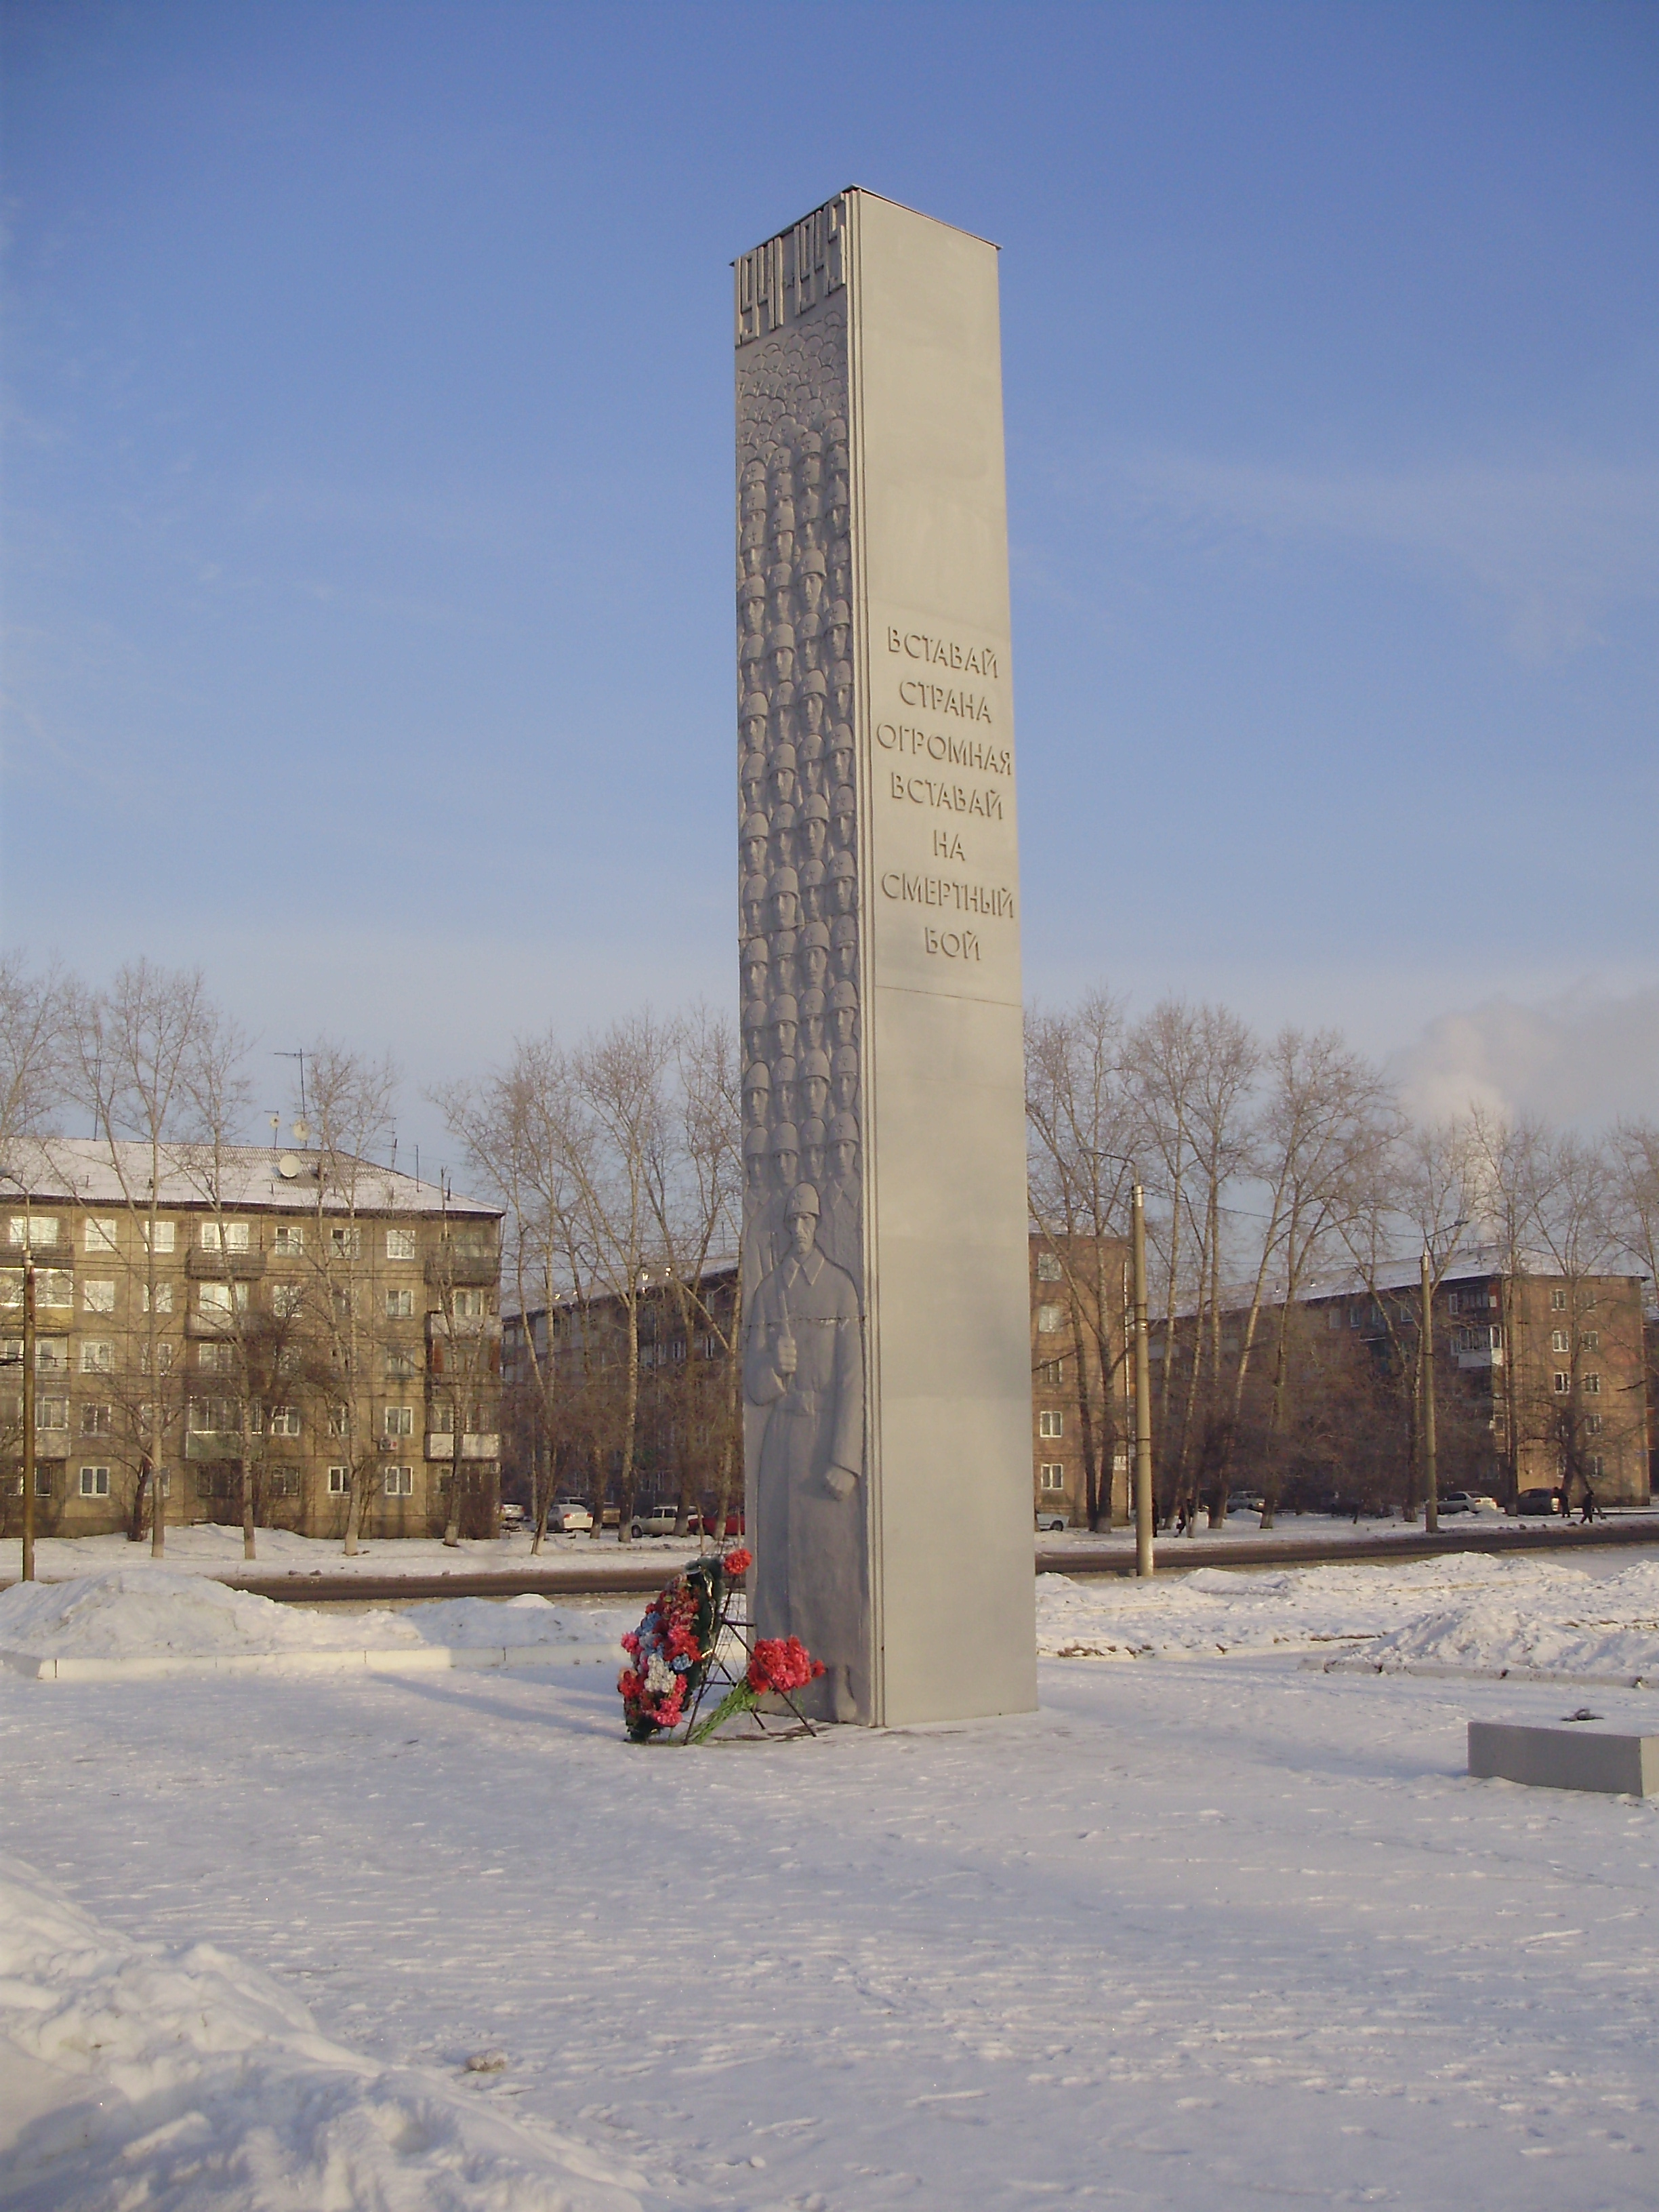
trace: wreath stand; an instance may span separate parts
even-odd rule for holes
[[[707,1665],[703,1670],[684,1720],[685,1733],[679,1740],[682,1746],[689,1745],[705,1702],[716,1708],[728,1690],[739,1686],[745,1680],[756,1639],[744,1583],[721,1577]],[[748,1736],[710,1736],[707,1743],[790,1740],[818,1733],[788,1692],[774,1691],[765,1693],[787,1707],[787,1714],[756,1706],[732,1717],[752,1723],[754,1733]]]

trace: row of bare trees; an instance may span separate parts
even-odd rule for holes
[[[1083,1424],[1085,1451],[1114,1405],[1114,1363],[1122,1358],[1121,1304],[1078,1271],[1100,1267],[1098,1239],[1127,1237],[1131,1183],[1145,1186],[1160,1326],[1153,1425],[1160,1501],[1166,1512],[1221,1502],[1236,1478],[1261,1487],[1270,1517],[1276,1492],[1299,1473],[1355,1494],[1412,1500],[1417,1419],[1415,1305],[1396,1295],[1400,1259],[1428,1251],[1434,1284],[1476,1255],[1504,1277],[1545,1271],[1571,1285],[1624,1271],[1653,1277],[1659,1261],[1659,1125],[1626,1121],[1595,1139],[1480,1110],[1432,1126],[1412,1121],[1381,1070],[1333,1032],[1286,1029],[1263,1041],[1225,1007],[1168,1000],[1134,1022],[1110,994],[1093,992],[1069,1008],[1033,1012],[1026,1026],[1032,1218],[1064,1264],[1078,1340],[1089,1349],[1094,1371],[1079,1382],[1094,1412]],[[1297,1301],[1342,1278],[1365,1291],[1395,1355],[1382,1362],[1332,1336]],[[1512,1486],[1526,1443],[1553,1436],[1570,1474],[1581,1441],[1562,1434],[1563,1407],[1521,1402],[1521,1363],[1506,1362],[1500,1449]],[[1086,1468],[1091,1522],[1109,1510],[1112,1437],[1106,1434]],[[1468,1455],[1492,1451],[1490,1422],[1485,1437],[1468,1437]]]
[[[1415,1321],[1397,1288],[1399,1261],[1426,1249],[1436,1281],[1478,1254],[1500,1275],[1545,1269],[1565,1283],[1659,1270],[1659,1126],[1628,1121],[1595,1139],[1480,1110],[1438,1125],[1412,1121],[1381,1070],[1330,1030],[1257,1036],[1228,1008],[1168,1000],[1136,1020],[1107,992],[1033,1012],[1026,1026],[1032,1223],[1059,1257],[1073,1321],[1090,1522],[1109,1514],[1123,1400],[1122,1252],[1132,1183],[1146,1187],[1160,1347],[1152,1424],[1163,1510],[1219,1504],[1236,1481],[1261,1487],[1268,1505],[1299,1481],[1410,1501],[1417,1454]],[[701,1009],[670,1021],[635,1015],[574,1046],[550,1034],[519,1041],[501,1066],[434,1096],[465,1158],[471,1194],[503,1210],[502,1303],[537,1322],[514,1328],[503,1419],[529,1482],[538,1541],[556,1493],[615,1499],[625,1538],[641,1495],[726,1506],[741,1481],[740,1065],[730,1026]],[[164,1527],[145,1492],[186,1402],[170,1358],[155,1236],[163,1170],[186,1172],[204,1206],[224,1208],[232,1150],[250,1134],[249,1041],[191,975],[133,963],[102,989],[13,958],[0,965],[0,1171],[9,1170],[18,1139],[74,1127],[101,1141],[119,1168],[139,1328],[123,1418],[136,1478],[133,1526]],[[370,1385],[384,1354],[377,1313],[360,1294],[357,1209],[368,1208],[395,1128],[396,1070],[325,1040],[303,1062],[318,1165],[307,1297],[289,1313],[241,1300],[228,1264],[221,1376],[241,1437],[237,1483],[250,1553],[275,1407],[306,1387],[327,1399],[331,1448],[354,1468],[345,1538],[354,1545],[374,1462]],[[1569,1466],[1580,1443],[1561,1431],[1562,1407],[1522,1404],[1518,1361],[1504,1372],[1501,1447],[1513,1487],[1524,1444],[1553,1430]],[[484,1384],[478,1344],[447,1310],[437,1394],[452,1393],[456,1449]],[[1341,1274],[1368,1293],[1386,1359],[1320,1326],[1308,1294]],[[1443,1415],[1450,1458],[1492,1453],[1493,1427],[1451,1402]]]

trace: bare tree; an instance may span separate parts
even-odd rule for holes
[[[312,1278],[309,1305],[314,1348],[312,1380],[327,1403],[327,1426],[347,1470],[348,1501],[343,1546],[347,1555],[356,1555],[370,1480],[380,1460],[372,1416],[378,1395],[374,1364],[386,1337],[369,1302],[372,1283],[362,1212],[373,1205],[379,1171],[370,1156],[390,1141],[399,1078],[389,1057],[374,1060],[325,1038],[307,1051],[307,1113],[315,1142],[309,1158],[314,1218],[305,1257]]]
[[[1142,1120],[1125,1075],[1122,1006],[1109,993],[1094,992],[1067,1013],[1032,1012],[1026,1024],[1025,1048],[1030,1201],[1032,1218],[1066,1290],[1071,1316],[1079,1429],[1084,1454],[1085,1516],[1091,1529],[1110,1518],[1116,1450],[1115,1407],[1127,1346],[1121,1252]]]
[[[11,1168],[13,1143],[19,1137],[44,1135],[53,1115],[67,1100],[75,1058],[71,1044],[71,1009],[84,992],[54,966],[32,973],[20,952],[0,955],[0,1170]]]
[[[137,1537],[148,1498],[153,1553],[159,1558],[165,1550],[166,1503],[161,1456],[176,1437],[181,1414],[177,1384],[168,1385],[181,1364],[170,1327],[171,1275],[157,1264],[173,1237],[173,1224],[161,1221],[164,1187],[189,1136],[198,1071],[222,1025],[198,971],[167,972],[143,960],[123,968],[106,991],[76,993],[70,1007],[68,1093],[88,1115],[118,1188],[130,1233],[125,1249],[130,1289],[139,1293],[137,1339],[139,1376],[131,1445],[137,1475],[129,1532]]]

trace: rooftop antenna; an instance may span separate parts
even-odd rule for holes
[[[311,1133],[307,1115],[304,1063],[306,1055],[303,1050],[289,1052],[278,1051],[274,1056],[294,1058],[299,1064],[300,1118],[292,1125],[292,1133],[295,1140],[302,1146],[307,1142]]]
[[[281,1117],[279,1111],[271,1111],[269,1117],[272,1137],[272,1150],[277,1149]]]

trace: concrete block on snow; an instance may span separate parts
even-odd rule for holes
[[[1644,1796],[1659,1795],[1659,1736],[1617,1733],[1582,1723],[1565,1726],[1534,1726],[1473,1721],[1468,1723],[1468,1771],[1474,1777],[1505,1779],[1528,1785]]]

